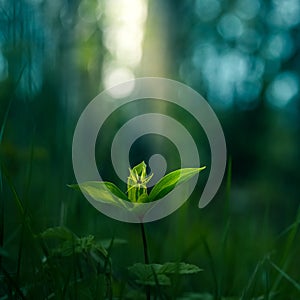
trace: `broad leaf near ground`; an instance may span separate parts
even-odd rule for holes
[[[179,274],[181,275],[198,273],[199,272],[203,270],[198,267],[198,266],[181,262],[179,263],[170,262],[163,264],[160,269],[161,274],[162,273],[169,274]]]
[[[160,285],[170,285],[171,283],[170,279],[167,275],[163,274],[161,274],[158,272],[161,266],[162,265],[156,264],[149,264],[137,263],[127,269],[136,277],[136,282],[142,285],[150,285],[155,286],[156,284],[156,278]],[[154,273],[155,271],[156,277],[155,279]]]
[[[65,227],[61,226],[56,226],[58,227],[52,227],[47,229],[39,235],[43,238],[46,239],[54,239],[69,240],[73,240],[77,238],[77,236],[71,231]]]
[[[169,262],[162,265],[160,264],[149,264],[137,263],[127,269],[136,277],[136,282],[143,285],[157,285],[156,280],[159,285],[170,285],[171,283],[170,279],[168,276],[172,274],[177,274],[182,275],[198,273],[200,271],[202,271],[198,266],[184,263],[180,262],[180,263]]]

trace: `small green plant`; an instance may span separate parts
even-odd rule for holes
[[[59,227],[51,227],[35,237],[41,242],[45,253],[42,262],[36,271],[38,279],[33,286],[28,292],[29,299],[33,299],[42,298],[43,293],[38,293],[39,290],[44,291],[43,285],[47,285],[52,287],[52,291],[51,296],[56,299],[73,299],[77,296],[81,299],[92,299],[95,297],[102,299],[112,299],[112,265],[110,255],[110,251],[113,245],[126,242],[118,239],[113,239],[109,241],[99,241],[92,235],[80,237],[66,227],[61,226]]]
[[[205,166],[200,168],[185,168],[176,170],[166,175],[158,181],[149,194],[147,186],[153,175],[147,175],[145,162],[141,162],[132,169],[129,169],[129,174],[127,182],[127,189],[126,194],[113,183],[104,181],[89,181],[78,184],[70,185],[68,186],[75,189],[80,188],[82,192],[97,201],[124,207],[121,200],[124,200],[133,203],[146,203],[155,201],[161,199],[173,190],[177,186],[186,182],[201,171],[206,168]]]
[[[93,198],[94,200],[122,207],[123,200],[133,203],[149,203],[163,198],[169,193],[178,185],[186,182],[205,168],[205,166],[200,168],[187,168],[179,169],[169,173],[160,179],[149,193],[147,186],[154,174],[147,175],[145,162],[142,162],[129,170],[129,175],[127,181],[127,189],[126,193],[122,192],[116,185],[110,182],[104,182],[90,181],[82,183],[78,185],[68,185],[72,188],[79,189],[84,193]],[[184,263],[168,262],[164,264],[150,264],[149,253],[145,229],[143,222],[140,225],[143,244],[144,256],[145,264],[138,263],[128,268],[130,272],[134,277],[137,284],[145,286],[146,296],[147,300],[150,299],[150,287],[155,286],[158,290],[161,286],[170,285],[171,281],[169,276],[173,274],[178,275],[193,274],[202,270],[194,265]]]

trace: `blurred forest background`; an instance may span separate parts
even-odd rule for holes
[[[215,111],[223,127],[232,167],[213,202],[203,210],[196,209],[199,197],[197,193],[176,212],[163,220],[146,225],[152,262],[160,262],[184,259],[200,266],[204,271],[185,280],[177,288],[180,295],[191,292],[185,299],[210,299],[231,296],[240,299],[300,299],[299,250],[298,217],[300,173],[300,88],[300,0],[193,0],[189,1],[159,0],[0,0],[0,190],[1,194],[0,233],[1,268],[0,299],[18,299],[13,292],[17,285],[25,296],[30,287],[30,281],[35,281],[41,254],[33,249],[33,238],[24,223],[28,222],[35,235],[53,226],[67,226],[79,236],[92,234],[98,239],[122,238],[128,242],[124,245],[113,247],[112,260],[118,271],[117,278],[127,278],[126,266],[144,259],[139,234],[134,224],[125,224],[108,218],[97,211],[78,193],[68,189],[66,185],[75,182],[72,166],[72,138],[76,123],[83,109],[99,92],[122,81],[145,76],[167,77],[185,83],[203,95]],[[260,262],[268,254],[279,269]],[[47,299],[46,294],[52,294],[51,287],[37,298],[27,299]],[[90,299],[67,294],[66,299]],[[111,165],[108,161],[104,171],[109,173]]]

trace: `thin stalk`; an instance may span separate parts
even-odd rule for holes
[[[149,253],[148,248],[146,235],[145,230],[144,224],[142,223],[140,223],[141,232],[142,236],[143,245],[144,255],[145,264],[149,264]],[[150,300],[150,286],[146,286],[146,299],[149,300]]]

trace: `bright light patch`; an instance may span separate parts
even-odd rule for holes
[[[267,100],[269,104],[275,107],[282,108],[289,104],[290,101],[299,94],[299,80],[298,76],[294,73],[290,72],[286,72],[278,75],[273,81],[268,88],[267,93]]]
[[[144,35],[144,26],[147,16],[147,0],[132,0],[128,1],[124,0],[106,0],[104,7],[105,7],[104,20],[104,44],[110,54],[107,57],[103,72],[104,79],[104,84],[106,88],[127,80],[134,79],[134,70],[139,66],[142,56],[142,47]],[[118,98],[131,92],[129,91],[124,91],[117,95],[112,95]]]
[[[143,31],[141,28],[130,25],[125,25],[120,28],[119,27],[111,26],[109,29],[105,31],[105,38],[104,43],[107,48],[115,58],[118,61],[124,65],[131,67],[137,66],[141,60],[142,52]]]
[[[134,75],[131,70],[130,70],[126,68],[118,67],[114,68],[110,67],[104,72],[104,85],[105,89],[108,89],[113,87],[123,82],[129,81],[134,79]],[[132,84],[129,84],[122,88],[118,87],[119,88],[109,90],[109,93],[115,98],[120,98],[128,96],[132,91],[134,88],[134,81],[132,81]]]
[[[137,0],[129,0],[131,1],[123,0],[118,0],[110,1],[112,0],[107,0],[105,4],[105,12],[108,17],[108,23],[110,23],[109,20],[114,20],[120,23],[124,23],[129,24],[129,23],[136,24],[141,24],[145,22],[147,15],[147,4],[145,1]]]
[[[300,21],[300,4],[299,0],[273,0],[273,8],[268,17],[269,22],[273,25],[285,28],[290,28],[296,26]]]

